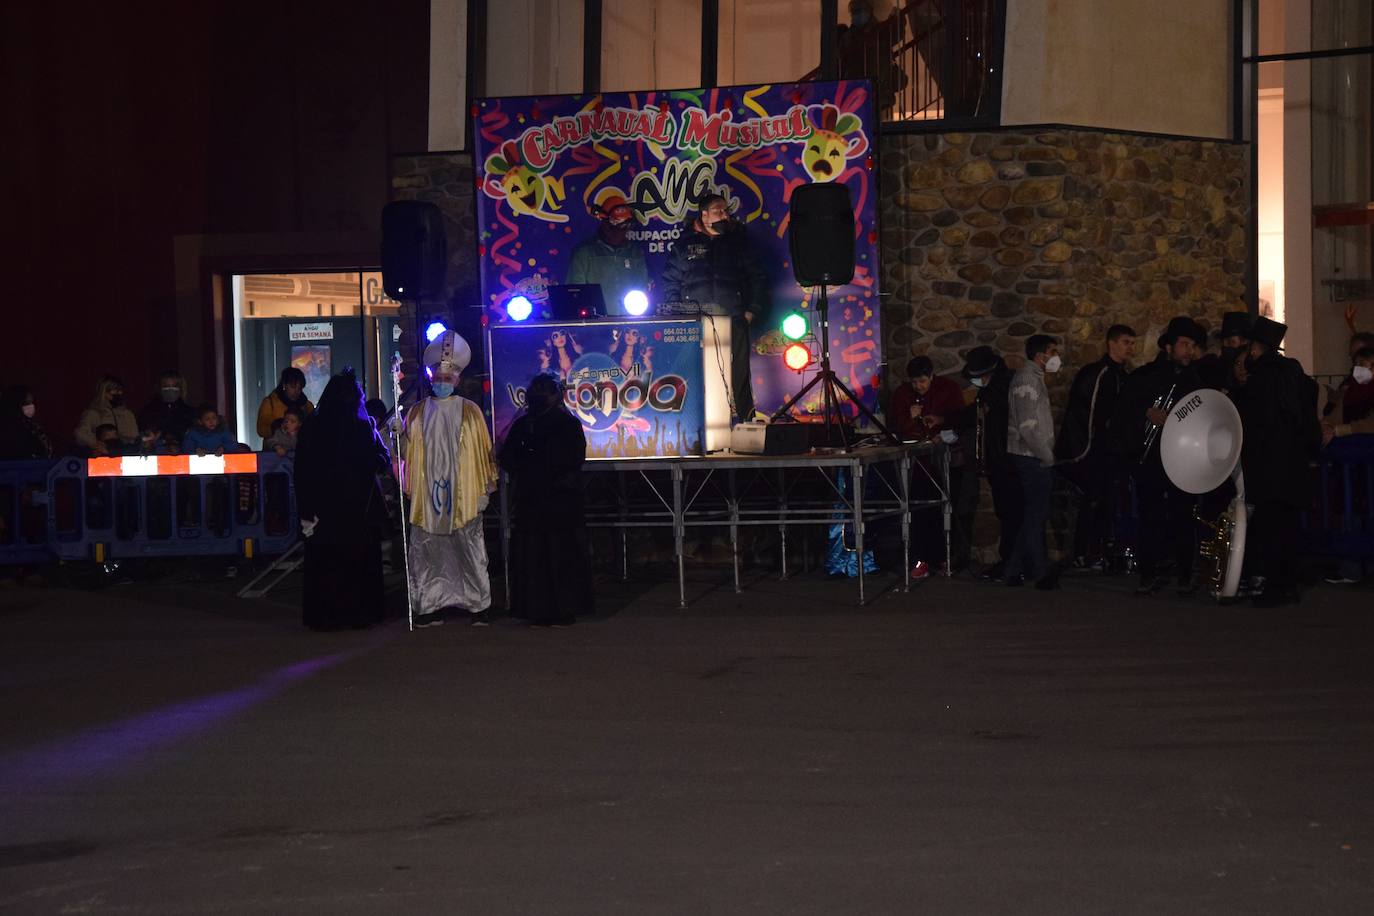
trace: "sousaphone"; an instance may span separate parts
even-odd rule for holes
[[[1200,547],[1201,556],[1211,566],[1210,589],[1218,600],[1236,597],[1244,559],[1247,519],[1243,475],[1240,464],[1243,435],[1241,419],[1233,403],[1222,391],[1202,389],[1182,396],[1170,409],[1169,415],[1160,432],[1160,452],[1165,473],[1177,488],[1192,494],[1204,494],[1216,489],[1229,477],[1234,481],[1236,497],[1215,521],[1198,518],[1214,532]]]

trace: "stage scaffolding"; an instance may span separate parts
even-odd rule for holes
[[[866,525],[884,519],[898,519],[903,547],[902,590],[910,589],[911,510],[940,506],[944,533],[946,570],[950,568],[951,497],[949,483],[949,449],[939,442],[890,446],[874,446],[790,456],[711,455],[706,457],[592,460],[584,464],[584,474],[613,477],[612,481],[589,480],[588,492],[608,494],[609,499],[587,499],[586,526],[621,530],[622,576],[628,575],[628,537],[633,528],[671,528],[673,535],[680,607],[687,607],[684,544],[687,528],[729,528],[735,591],[740,592],[739,530],[743,527],[776,526],[780,534],[781,577],[787,578],[787,527],[800,525],[829,526],[842,522],[852,526],[854,545],[859,557],[857,581],[859,605],[867,601],[867,585],[862,563]],[[500,533],[508,609],[510,601],[509,560],[512,520],[504,474],[499,499]],[[792,496],[800,480],[818,475],[829,485],[826,498]],[[912,499],[911,482],[914,471],[928,477],[940,495],[934,499]],[[648,498],[632,499],[628,494],[627,478],[636,477],[647,485]]]

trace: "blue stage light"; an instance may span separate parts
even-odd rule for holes
[[[437,321],[430,322],[425,331],[425,335],[427,342],[432,342],[447,330],[446,325],[441,321]]]
[[[647,312],[649,305],[649,300],[645,292],[637,289],[632,289],[626,293],[623,300],[623,304],[628,314],[635,316],[641,316]]]
[[[523,321],[529,318],[533,311],[532,303],[525,296],[516,296],[509,300],[506,307],[507,314],[514,321]]]

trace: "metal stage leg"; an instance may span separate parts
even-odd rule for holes
[[[951,531],[952,523],[952,494],[950,490],[950,448],[946,445],[942,451],[943,458],[941,463],[943,478],[942,496],[944,501],[942,505],[943,511],[944,535],[946,553],[945,574],[947,578],[953,575],[952,564]]]
[[[628,529],[625,525],[626,517],[626,498],[625,475],[623,471],[617,471],[619,506],[619,516],[621,523],[621,542],[622,565],[621,582],[627,582],[629,578],[628,573]]]
[[[854,491],[853,504],[859,592],[859,605],[863,606],[866,600],[865,589],[864,536],[863,504],[864,466],[862,461],[854,460],[851,464],[852,479],[854,483]]]
[[[673,494],[674,531],[675,545],[678,569],[679,595],[679,608],[686,608],[685,591],[685,561],[684,554],[685,512],[683,504],[683,470],[675,463],[671,469],[671,479]]]
[[[903,546],[903,592],[909,592],[911,583],[910,576],[911,569],[910,558],[910,531],[911,523],[910,500],[910,481],[912,470],[912,459],[909,453],[904,453],[898,460],[898,471],[900,475],[901,523]]]
[[[737,595],[741,592],[738,536],[739,506],[736,485],[736,473],[733,469],[727,472],[729,492],[730,520],[730,531],[734,585],[734,590]]]
[[[787,540],[786,536],[787,528],[786,522],[787,510],[787,496],[785,474],[784,469],[778,469],[778,488],[780,503],[780,517],[784,520],[779,526],[781,549],[781,574],[780,579],[785,582],[788,578],[787,557]]]

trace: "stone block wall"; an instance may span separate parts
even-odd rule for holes
[[[1172,315],[1188,314],[1215,328],[1223,311],[1242,308],[1248,164],[1245,148],[1237,144],[1071,129],[1007,130],[997,132],[887,135],[880,142],[881,259],[884,342],[889,388],[905,381],[904,365],[912,355],[929,354],[940,374],[958,371],[968,350],[982,343],[995,347],[1015,366],[1020,366],[1026,337],[1042,331],[1061,339],[1064,370],[1049,380],[1057,415],[1076,369],[1102,356],[1106,329],[1117,322],[1132,326],[1141,335],[1136,365],[1154,359],[1156,337]],[[990,519],[981,518],[976,539],[986,560],[991,542]],[[1057,511],[1054,525],[1061,543],[1067,519]]]

